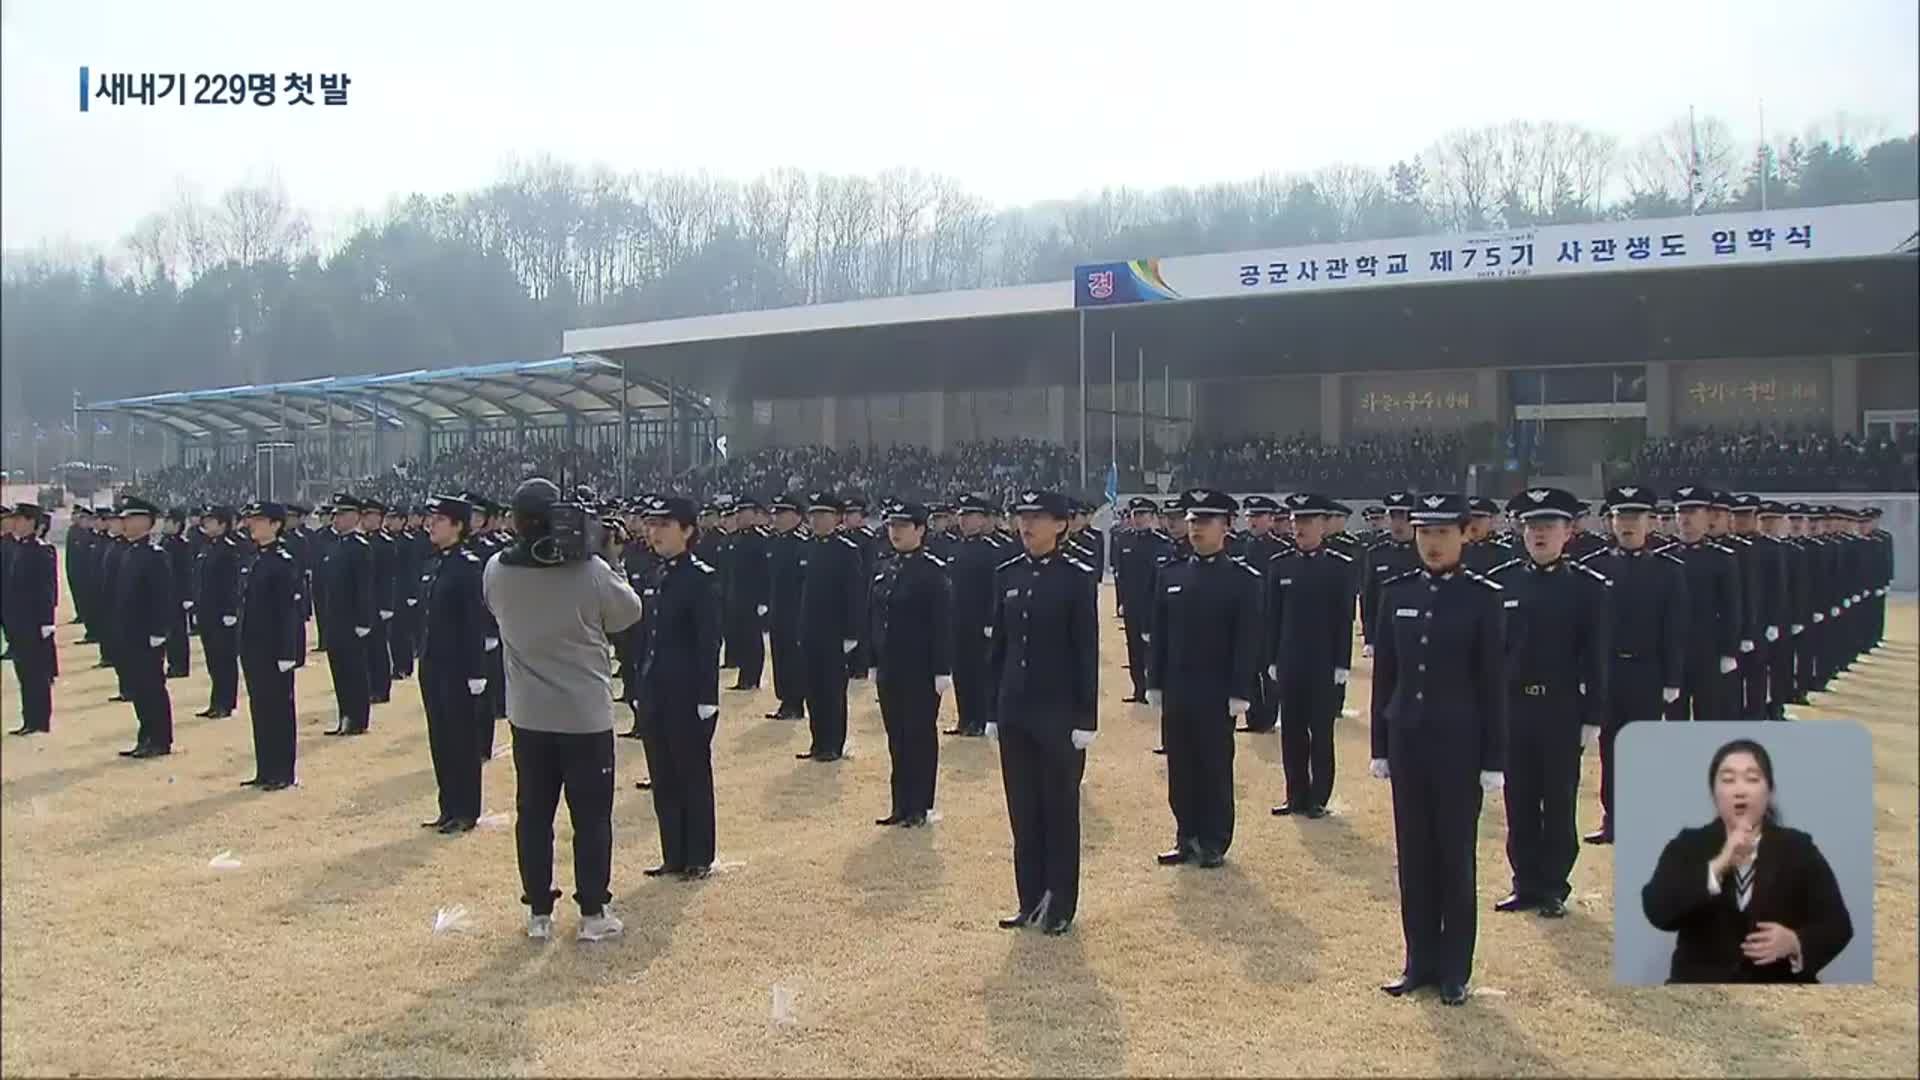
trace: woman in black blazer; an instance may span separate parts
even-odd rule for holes
[[[1713,756],[1708,777],[1718,819],[1704,827],[1683,829],[1666,847],[1642,895],[1645,916],[1656,929],[1677,933],[1669,983],[1815,983],[1820,971],[1846,948],[1853,935],[1852,924],[1832,869],[1806,833],[1780,825],[1771,758],[1759,743],[1741,738],[1723,745]]]

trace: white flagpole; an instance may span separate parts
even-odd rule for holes
[[[1770,170],[1770,150],[1765,129],[1764,110],[1764,102],[1760,101],[1759,107],[1760,149],[1760,167],[1759,186],[1760,208],[1763,212],[1767,209],[1768,177]]]
[[[1689,170],[1688,177],[1689,215],[1698,214],[1699,206],[1700,180],[1698,154],[1698,140],[1694,106],[1689,107]]]

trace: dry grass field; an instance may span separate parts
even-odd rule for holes
[[[578,912],[563,898],[553,942],[527,941],[508,827],[448,839],[419,829],[434,803],[418,689],[402,682],[365,739],[321,739],[332,701],[323,658],[299,674],[301,787],[274,795],[235,786],[252,772],[247,716],[203,721],[205,673],[173,683],[177,753],[149,763],[121,759],[135,722],[65,625],[53,736],[0,740],[1,1049],[5,1074],[868,1074],[1301,1074],[1914,1075],[1916,1044],[1916,609],[1908,600],[1892,609],[1889,644],[1802,714],[1863,720],[1875,739],[1880,877],[1876,899],[1877,987],[1812,990],[1620,990],[1610,984],[1611,866],[1604,850],[1583,849],[1568,920],[1482,914],[1474,999],[1461,1009],[1386,999],[1375,987],[1401,964],[1387,785],[1366,778],[1368,670],[1361,662],[1340,729],[1336,816],[1317,823],[1268,816],[1282,792],[1276,737],[1239,737],[1239,825],[1231,863],[1222,871],[1157,868],[1152,857],[1171,834],[1153,713],[1120,703],[1127,687],[1117,627],[1105,642],[1103,733],[1086,770],[1081,918],[1065,939],[995,929],[1012,898],[1008,835],[995,751],[985,740],[942,740],[939,823],[927,830],[881,830],[870,823],[887,809],[885,744],[870,687],[854,684],[853,757],[836,766],[794,761],[805,725],[764,720],[769,694],[727,694],[715,747],[723,872],[698,885],[642,878],[658,851],[639,744],[622,740],[613,888],[627,935],[589,946],[571,940]],[[1482,816],[1479,894],[1487,905],[1508,885],[1498,797]],[[511,758],[487,766],[486,808],[512,811]],[[1595,825],[1597,760],[1588,754],[1581,827]],[[436,911],[464,906],[466,928],[435,934]],[[17,727],[18,699],[7,669],[0,720]],[[572,886],[563,810],[556,887]],[[773,1019],[774,987],[792,994],[790,1016]],[[241,865],[209,867],[223,850]]]

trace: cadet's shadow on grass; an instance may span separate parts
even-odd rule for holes
[[[1302,846],[1320,866],[1362,885],[1374,901],[1398,907],[1399,895],[1396,874],[1396,855],[1390,847],[1362,835],[1355,830],[1345,812],[1315,821],[1303,818],[1287,817],[1279,820],[1298,828]]]
[[[1453,1008],[1442,1005],[1431,991],[1425,991],[1399,1004],[1416,1012],[1433,1033],[1432,1043],[1438,1048],[1438,1060],[1427,1065],[1442,1075],[1484,1075],[1537,1076],[1556,1075],[1565,1072],[1566,1062],[1550,1058],[1529,1041],[1505,1010],[1505,1005],[1493,999],[1470,999],[1465,1007]]]
[[[380,845],[358,849],[324,866],[298,889],[294,896],[273,911],[279,917],[305,916],[332,907],[356,903],[395,883],[405,874],[427,863],[442,848],[473,840],[474,834],[458,837],[444,837],[408,824],[409,830]]]
[[[177,834],[236,805],[267,797],[256,789],[227,786],[215,793],[188,802],[172,804],[120,818],[98,834],[84,837],[72,847],[75,854],[92,854],[102,849],[154,840],[176,839]]]
[[[431,766],[397,774],[361,789],[347,797],[346,804],[335,816],[350,819],[360,818],[396,808],[427,796],[435,790],[435,782]]]
[[[837,804],[845,784],[845,773],[853,764],[851,759],[844,757],[836,762],[826,763],[810,760],[795,760],[790,771],[766,787],[763,801],[768,819],[778,821],[790,821],[806,819]]]
[[[519,924],[486,929],[490,958],[468,974],[409,1000],[387,1006],[387,1017],[334,1042],[296,1070],[319,1075],[501,1075],[519,1072],[539,1040],[526,1030],[530,1012],[568,1004],[616,981],[638,982],[670,943],[676,926],[703,884],[653,880],[614,902],[627,929],[620,938],[593,944],[572,941],[578,911],[566,897],[559,903],[553,940],[542,944],[525,938]]]
[[[1640,1032],[1664,1039],[1691,1043],[1730,1075],[1751,1075],[1779,1071],[1783,1062],[1797,1061],[1806,1033],[1784,1027],[1759,1010],[1741,1005],[1721,987],[1649,988],[1617,985],[1613,980],[1611,927],[1574,907],[1567,918],[1544,935],[1558,953],[1560,969],[1617,1019],[1606,1027],[1629,1037]],[[1727,1038],[1726,1022],[1729,1016],[1738,1016],[1739,1038]],[[1550,1066],[1524,1071],[1539,1074],[1555,1070]]]
[[[1198,940],[1223,942],[1243,952],[1248,979],[1269,986],[1292,986],[1312,980],[1317,972],[1316,957],[1321,943],[1319,934],[1292,914],[1277,907],[1258,883],[1248,877],[1237,863],[1231,862],[1216,871],[1187,866],[1174,869],[1177,913],[1182,926]]]
[[[940,770],[943,775],[958,781],[975,782],[994,772],[998,757],[997,742],[978,736],[948,736],[942,733],[939,737]]]
[[[729,751],[744,758],[787,749],[797,742],[796,734],[804,737],[808,730],[805,721],[783,720],[769,720],[757,716],[739,725],[739,730],[730,743]]]
[[[985,982],[987,1034],[996,1055],[1024,1061],[1027,1076],[1116,1075],[1124,1064],[1126,1039],[1122,1016],[1112,995],[1102,989],[1087,961],[1080,937],[1084,929],[1078,925],[1064,938],[1048,938],[1031,929],[1007,934],[1005,959],[1001,971]]]
[[[871,826],[876,836],[849,855],[842,868],[841,882],[860,896],[856,913],[869,919],[895,916],[921,902],[936,899],[944,879],[944,866],[935,841],[937,825],[909,828]]]
[[[1237,736],[1245,740],[1241,745],[1250,750],[1253,757],[1260,762],[1276,769],[1281,768],[1283,763],[1277,727],[1270,731],[1262,733],[1247,733]]]
[[[1091,786],[1083,786],[1081,792],[1081,825],[1083,850],[1101,850],[1114,839],[1115,831],[1111,820],[1101,809],[1099,798]]]

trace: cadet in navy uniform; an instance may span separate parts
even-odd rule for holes
[[[257,551],[252,559],[238,570],[234,633],[246,687],[256,761],[255,776],[241,784],[275,792],[294,785],[296,756],[295,669],[304,662],[305,646],[304,606],[305,576],[298,560],[282,540],[288,525],[288,509],[280,504],[255,502],[241,509],[240,519]],[[210,548],[232,538],[224,534],[211,541]]]
[[[1351,662],[1356,579],[1353,557],[1328,542],[1327,533],[1335,503],[1323,494],[1297,493],[1284,500],[1294,523],[1294,545],[1270,558],[1267,567],[1268,676],[1273,680],[1279,705],[1282,761],[1288,800],[1272,809],[1275,816],[1297,815],[1317,820],[1326,816],[1335,777],[1334,725],[1340,711]]]
[[[885,541],[866,519],[868,504],[864,496],[853,492],[843,499],[842,527],[845,535],[853,541],[860,556],[860,601],[854,636],[857,646],[847,655],[849,678],[863,680],[869,677],[873,661],[867,623],[866,584],[871,581],[878,563],[884,554]]]
[[[1175,846],[1156,857],[1161,866],[1194,862],[1209,869],[1223,864],[1232,840],[1234,824],[1233,737],[1235,720],[1246,715],[1256,694],[1265,635],[1260,621],[1262,572],[1225,553],[1226,532],[1239,503],[1223,492],[1197,488],[1185,494],[1193,554],[1162,569],[1156,589],[1148,681],[1148,701],[1160,707],[1168,770],[1168,796],[1175,823]]]
[[[172,507],[166,511],[158,547],[165,553],[172,580],[172,593],[178,605],[168,626],[165,654],[165,679],[184,678],[191,673],[190,651],[191,615],[195,597],[194,578],[195,551],[184,531],[187,515],[185,507]]]
[[[814,537],[806,543],[799,626],[799,647],[805,663],[803,682],[811,739],[809,749],[795,757],[824,762],[839,761],[845,745],[847,714],[847,686],[851,657],[858,646],[864,616],[867,582],[860,542],[840,529],[842,503],[829,491],[812,492],[807,503]]]
[[[1274,531],[1276,514],[1280,512],[1279,502],[1268,496],[1254,493],[1241,502],[1241,506],[1248,519],[1248,531],[1242,542],[1242,556],[1248,565],[1261,571],[1263,575],[1274,557],[1291,546],[1284,536]],[[1255,696],[1245,720],[1236,730],[1251,733],[1267,733],[1275,729],[1278,719],[1278,692],[1266,670],[1269,665],[1271,622],[1264,618],[1267,585],[1263,580],[1260,599],[1263,613],[1256,677]]]
[[[1091,516],[1098,506],[1088,500],[1076,499],[1071,504],[1073,513],[1070,523],[1070,539],[1074,546],[1073,551],[1086,553],[1080,560],[1094,567],[1096,581],[1104,581],[1107,559],[1106,535],[1091,525]]]
[[[195,565],[195,612],[210,680],[210,700],[207,709],[196,715],[205,718],[223,718],[231,716],[237,704],[239,673],[238,631],[241,552],[231,532],[235,520],[232,507],[212,506],[202,515],[200,527],[206,539]]]
[[[1507,815],[1507,853],[1513,880],[1512,893],[1494,905],[1501,912],[1535,911],[1544,918],[1562,918],[1580,845],[1576,813],[1582,746],[1596,746],[1609,714],[1610,584],[1605,576],[1570,557],[1571,523],[1583,504],[1569,492],[1556,488],[1534,488],[1513,496],[1506,509],[1519,521],[1528,556],[1501,564],[1486,576],[1501,585],[1506,634],[1509,734],[1504,801]]]
[[[169,556],[158,546],[151,532],[159,507],[144,498],[131,496],[124,499],[121,511],[126,549],[114,579],[112,625],[118,636],[113,660],[124,681],[125,694],[134,705],[139,728],[135,747],[120,754],[134,759],[170,755],[173,738],[171,705],[165,681],[164,662],[169,630],[182,609],[175,594]]]
[[[946,563],[926,549],[927,507],[914,503],[896,503],[886,509],[886,529],[894,556],[881,563],[870,590],[870,619],[876,668],[875,683],[891,761],[891,807],[877,825],[923,826],[934,803],[938,762],[937,722],[941,700],[953,686],[954,629],[952,588]]]
[[[739,671],[732,690],[747,691],[759,688],[765,663],[766,619],[770,611],[772,545],[768,528],[757,519],[763,507],[758,500],[750,496],[741,498],[736,504],[735,515],[738,526],[732,536],[724,615],[726,652]]]
[[[318,579],[324,583],[320,591],[329,640],[328,661],[339,713],[338,725],[326,735],[359,735],[367,732],[370,725],[368,647],[365,643],[377,621],[371,545],[359,530],[360,500],[345,492],[334,495],[332,535]]]
[[[797,720],[805,717],[804,660],[799,650],[801,603],[808,535],[801,529],[800,505],[795,497],[782,493],[768,500],[773,519],[773,534],[768,538],[769,566],[769,641],[776,706],[766,719]]]
[[[392,536],[385,529],[386,505],[377,499],[366,499],[362,501],[361,531],[369,546],[375,618],[370,633],[365,639],[370,704],[384,704],[390,700],[392,679],[391,643],[391,626],[398,610],[397,589],[398,551]]]
[[[993,616],[993,590],[995,569],[1006,556],[991,534],[991,503],[983,494],[967,493],[958,500],[962,537],[951,549],[946,569],[952,586],[952,670],[956,707],[956,723],[946,734],[974,737],[983,736],[992,718],[997,691],[992,679],[990,630]]]
[[[645,747],[662,850],[662,863],[643,871],[647,876],[678,875],[690,880],[709,876],[716,851],[716,816],[711,750],[718,714],[722,605],[718,570],[689,551],[698,516],[694,504],[683,498],[656,498],[644,513],[652,548],[661,561],[653,576],[654,593],[643,646],[641,677],[647,707]]]
[[[1772,719],[1780,702],[1772,699],[1772,668],[1779,643],[1790,635],[1788,561],[1787,551],[1780,541],[1761,531],[1759,517],[1763,501],[1755,494],[1739,494],[1731,497],[1731,538],[1743,544],[1747,571],[1743,586],[1743,607],[1749,614],[1752,649],[1739,655],[1743,707],[1739,718],[1749,720]]]
[[[482,495],[466,492],[459,497],[474,507],[472,530],[467,543],[475,552],[484,566],[494,555],[511,545],[513,539],[510,533],[496,527],[496,520],[505,517],[505,507]],[[483,695],[482,706],[484,729],[482,755],[490,759],[493,742],[494,722],[505,716],[506,710],[504,653],[500,649],[497,627],[491,627],[485,640],[487,654],[487,687]]]
[[[1414,568],[1419,564],[1413,544],[1413,532],[1409,517],[1413,497],[1404,490],[1388,493],[1383,499],[1389,531],[1387,537],[1366,550],[1361,567],[1361,616],[1363,640],[1369,656],[1375,643],[1378,624],[1379,590],[1386,579]]]
[[[11,537],[4,575],[0,575],[0,622],[3,626],[21,695],[21,726],[10,734],[21,735],[50,732],[52,705],[51,687],[56,671],[56,648],[54,636],[58,598],[58,551],[36,532],[44,511],[34,503],[21,502],[6,511]]]
[[[1155,520],[1158,507],[1152,498],[1137,495],[1127,503],[1131,526],[1120,538],[1115,563],[1116,594],[1124,625],[1127,659],[1132,688],[1128,703],[1143,704],[1146,700],[1147,658],[1158,566],[1170,554],[1172,537],[1158,528]]]
[[[1668,721],[1737,719],[1738,701],[1730,701],[1726,676],[1735,671],[1744,626],[1736,556],[1730,549],[1712,540],[1708,533],[1708,515],[1716,494],[1702,485],[1690,484],[1677,487],[1673,495],[1680,541],[1664,549],[1685,562],[1688,612],[1687,656],[1680,696],[1666,705]]]
[[[1371,775],[1391,781],[1406,962],[1401,978],[1382,989],[1396,998],[1428,985],[1438,985],[1443,1004],[1460,1005],[1466,1001],[1476,934],[1476,832],[1484,794],[1504,786],[1507,728],[1502,590],[1494,581],[1460,566],[1469,508],[1463,495],[1418,496],[1410,516],[1421,565],[1382,582],[1373,679]]]
[[[1614,746],[1620,731],[1629,723],[1660,719],[1663,704],[1678,700],[1684,675],[1689,618],[1685,562],[1672,552],[1657,550],[1650,533],[1657,492],[1643,485],[1629,484],[1608,490],[1605,505],[1614,538],[1614,544],[1581,560],[1611,581],[1607,712],[1600,735],[1602,825],[1583,839],[1592,845],[1613,843],[1615,767]]]
[[[1002,563],[996,570],[993,668],[998,691],[996,713],[987,733],[1000,741],[1002,773],[1013,839],[1018,911],[998,923],[1007,930],[1035,924],[1052,936],[1068,932],[1077,911],[1080,847],[1080,787],[1087,751],[1097,735],[1098,683],[1097,585],[1090,566],[1067,557],[1061,549],[1070,515],[1066,499],[1057,493],[1028,490],[1015,501],[1024,553]]]
[[[482,759],[472,751],[482,735],[490,755],[493,720],[484,700],[489,680],[485,639],[495,631],[482,594],[483,563],[478,552],[467,543],[474,508],[462,499],[442,495],[428,504],[427,537],[435,550],[419,583],[420,614],[419,687],[425,712],[430,755],[438,793],[438,815],[420,826],[449,836],[472,830],[480,817]]]
[[[425,532],[421,507],[415,505],[395,508],[392,516],[401,518],[401,527],[394,537],[396,546],[395,590],[396,614],[390,625],[390,655],[392,678],[397,681],[411,678],[415,668],[420,630],[420,581],[425,563],[435,548]]]
[[[1514,558],[1515,553],[1494,536],[1494,524],[1502,512],[1500,506],[1492,499],[1482,496],[1474,496],[1469,499],[1470,518],[1468,528],[1468,540],[1463,556],[1463,567],[1483,574],[1495,566]]]
[[[1777,633],[1770,635],[1761,650],[1765,652],[1769,683],[1766,719],[1785,720],[1784,705],[1795,699],[1795,641],[1804,631],[1808,611],[1806,565],[1806,553],[1789,531],[1786,505],[1773,499],[1758,502],[1756,513],[1758,527],[1768,543],[1772,544],[1777,555],[1781,586],[1781,597],[1777,610]]]

